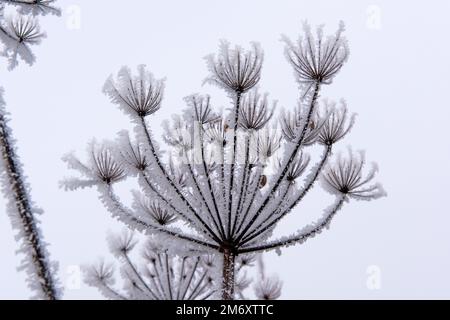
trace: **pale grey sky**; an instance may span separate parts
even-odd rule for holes
[[[301,30],[301,22],[306,19],[313,25],[325,23],[328,31],[333,32],[341,19],[346,23],[351,52],[350,61],[322,95],[331,99],[345,98],[351,111],[358,112],[357,122],[351,134],[338,148],[343,149],[348,145],[367,150],[367,158],[378,162],[380,169],[378,177],[388,192],[388,197],[372,202],[352,202],[343,208],[328,231],[302,245],[285,249],[280,257],[273,254],[266,255],[267,269],[284,280],[283,299],[318,298],[450,298],[450,215],[448,196],[450,181],[449,107],[447,97],[450,48],[448,41],[450,2],[446,1],[260,1],[137,1],[73,1],[59,0],[59,6],[65,11],[62,18],[47,17],[40,20],[49,37],[35,51],[38,62],[31,68],[23,64],[9,74],[3,62],[0,67],[1,80],[21,158],[33,189],[33,198],[45,211],[42,225],[53,259],[60,262],[60,277],[69,288],[65,292],[65,299],[99,298],[97,291],[82,284],[79,289],[71,276],[75,266],[93,261],[106,252],[105,231],[121,229],[100,204],[93,189],[67,193],[58,188],[58,181],[71,174],[60,159],[62,155],[73,149],[83,157],[86,144],[92,137],[112,138],[120,129],[129,128],[128,119],[100,92],[106,77],[124,65],[147,64],[157,77],[168,77],[163,107],[151,121],[157,133],[162,121],[183,108],[182,97],[195,92],[210,93],[216,106],[227,106],[228,100],[221,91],[201,84],[207,73],[203,56],[216,51],[219,38],[246,46],[251,40],[260,42],[265,52],[265,63],[260,88],[285,107],[295,106],[298,95],[292,72],[284,57],[280,34],[296,37]],[[0,213],[0,298],[29,298],[29,292],[24,283],[24,275],[15,271],[20,259],[15,254],[16,246],[8,217]],[[321,214],[330,199],[319,187],[281,226],[276,234],[290,233]],[[370,275],[380,275],[380,287],[374,291],[370,284]],[[0,197],[0,210],[5,212],[5,201]],[[79,12],[80,29],[74,29]]]

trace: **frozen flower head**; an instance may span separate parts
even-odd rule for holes
[[[137,142],[132,142],[127,131],[123,131],[119,133],[118,144],[118,152],[125,164],[139,171],[144,171],[150,164],[150,163],[146,155],[145,149],[143,145]]]
[[[171,123],[167,121],[163,121],[163,128],[164,130],[163,139],[168,145],[173,147],[177,149],[180,153],[178,154],[182,155],[193,148],[193,132],[191,124],[187,122],[181,117],[177,115],[173,115]]]
[[[0,39],[5,45],[4,53],[9,59],[9,69],[11,70],[17,66],[19,57],[24,61],[30,65],[34,63],[35,58],[29,46],[39,44],[41,40],[46,35],[41,31],[37,22],[34,18],[19,16],[14,18],[5,19],[6,23],[3,27],[0,21]]]
[[[305,123],[307,118],[309,110],[305,110],[304,106],[300,102],[294,110],[283,111],[281,115],[280,120],[281,129],[283,136],[287,141],[295,143],[300,135],[302,134],[304,126],[306,126],[304,134],[302,141],[302,145],[307,146],[311,145],[315,143],[323,125],[324,125],[326,119],[326,115],[321,117],[316,111],[313,115],[308,124]]]
[[[162,226],[168,225],[176,221],[177,219],[176,215],[170,212],[165,208],[155,201],[151,201],[147,198],[141,197],[140,200],[140,208],[148,215],[149,215],[154,222]]]
[[[373,180],[378,169],[374,163],[371,169],[365,177],[363,175],[363,168],[365,164],[365,156],[362,151],[354,155],[349,148],[348,157],[343,157],[340,153],[337,157],[335,163],[328,165],[322,176],[322,183],[325,189],[331,193],[336,194],[340,194],[360,200],[370,200],[379,198],[386,195],[386,193],[380,184],[368,184]]]
[[[336,33],[325,38],[323,35],[323,26],[317,28],[316,36],[314,36],[309,25],[305,22],[304,27],[304,36],[300,37],[296,44],[292,43],[289,39],[285,38],[286,46],[286,56],[294,68],[298,82],[302,84],[310,84],[315,83],[330,84],[334,76],[339,72],[341,68],[347,60],[349,55],[349,50],[347,44],[347,40],[341,35],[345,29],[342,21]]]
[[[309,163],[310,159],[309,155],[305,154],[302,151],[299,156],[297,156],[288,169],[286,176],[286,180],[290,183],[295,183],[295,180],[301,176],[307,167]]]
[[[264,278],[259,281],[255,284],[255,294],[257,298],[257,299],[264,300],[274,300],[278,299],[281,295],[282,286],[282,282],[276,277],[274,276],[272,277]]]
[[[223,121],[218,121],[220,122],[215,122],[210,124],[206,130],[205,132],[208,139],[210,143],[212,143],[220,147],[222,147],[226,145],[226,126]]]
[[[122,180],[125,176],[125,171],[120,163],[115,160],[110,150],[105,148],[97,151],[98,152],[93,151],[92,157],[94,165],[94,171],[98,178],[105,183],[110,184]]]
[[[216,256],[212,254],[208,254],[201,257],[201,261],[205,268],[212,269],[217,267],[218,265],[217,260],[217,256]]]
[[[267,94],[261,96],[256,90],[249,93],[242,99],[242,106],[240,109],[239,126],[245,130],[253,130],[257,131],[265,127],[270,120],[273,114],[273,110],[275,107],[275,102],[273,103],[273,107],[269,110],[269,104]]]
[[[251,162],[256,164],[261,163],[265,163],[280,149],[281,145],[281,136],[278,134],[276,129],[270,129],[266,128],[258,132],[258,135],[253,139],[257,140],[252,144],[254,149],[252,153],[254,153]]]
[[[115,80],[111,75],[106,82],[103,91],[109,97],[113,103],[118,104],[126,113],[143,118],[156,112],[160,107],[163,96],[164,84],[164,80],[156,80],[150,72],[146,70],[145,65],[139,65],[137,75],[133,75],[128,67],[123,67],[119,72]]]
[[[254,43],[252,50],[246,51],[237,45],[234,49],[231,49],[229,43],[225,41],[221,41],[219,48],[219,55],[217,56],[211,55],[207,57],[207,62],[211,75],[211,76],[205,80],[233,93],[243,93],[254,87],[259,82],[261,73],[263,58],[263,54],[262,50],[258,44]]]
[[[352,129],[355,120],[356,114],[348,115],[348,110],[345,101],[341,101],[341,106],[337,108],[335,103],[331,103],[325,102],[326,106],[326,114],[324,118],[324,124],[318,136],[318,142],[324,145],[330,146],[337,142],[346,136],[346,134]]]
[[[53,5],[57,0],[22,0],[20,1],[5,1],[12,5],[16,5],[20,14],[24,14],[41,15],[51,14],[55,15],[60,16],[61,12],[59,8],[58,8]]]
[[[114,255],[119,257],[123,255],[126,255],[133,250],[137,243],[137,241],[132,231],[123,231],[120,235],[114,234],[110,234],[108,237],[108,242],[110,250]]]
[[[203,96],[196,94],[188,96],[184,99],[189,107],[185,113],[186,120],[190,121],[194,121],[202,125],[211,124],[216,122],[221,121],[221,117],[214,112],[213,111],[210,104],[210,96],[206,95],[207,96]]]
[[[69,168],[79,171],[83,178],[72,178],[63,180],[61,184],[66,190],[75,190],[75,189],[105,184],[110,185],[126,178],[126,172],[121,163],[116,160],[111,149],[104,145],[97,146],[96,142],[94,140],[89,147],[89,160],[87,164],[84,164],[72,154],[69,154],[63,157],[63,161],[66,162]]]
[[[238,256],[237,263],[239,266],[239,268],[248,267],[252,267],[256,261],[257,259],[257,255],[255,254],[248,254],[244,255]]]
[[[249,287],[252,282],[252,279],[248,277],[246,272],[241,273],[243,274],[239,274],[236,276],[235,283],[235,290],[238,295],[240,294]]]
[[[40,32],[39,26],[36,20],[32,18],[28,17],[23,17],[21,16],[15,19],[10,22],[10,28],[12,32],[15,39],[20,43],[25,43],[34,44],[39,43],[40,39],[43,37],[43,33]]]
[[[89,266],[83,268],[84,277],[84,281],[91,286],[95,286],[112,285],[115,283],[114,274],[114,268],[112,264],[107,264],[104,260],[100,260],[97,264]]]

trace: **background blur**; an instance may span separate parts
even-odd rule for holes
[[[229,106],[229,100],[222,91],[201,83],[207,74],[203,56],[216,51],[220,38],[245,46],[252,41],[260,42],[265,51],[265,61],[260,88],[286,108],[294,107],[299,94],[291,69],[285,59],[280,34],[296,39],[306,18],[312,25],[325,24],[327,32],[335,32],[340,19],[345,21],[351,50],[350,59],[332,85],[325,88],[321,96],[333,99],[345,98],[351,111],[358,113],[357,122],[352,132],[337,148],[344,149],[346,145],[367,150],[367,160],[376,160],[381,168],[378,177],[388,192],[388,197],[372,202],[350,202],[337,216],[330,229],[303,245],[284,249],[281,256],[265,254],[268,273],[277,273],[284,283],[282,299],[336,298],[386,299],[397,298],[450,298],[450,216],[449,203],[450,177],[449,108],[447,94],[449,88],[450,48],[448,40],[450,1],[298,1],[227,0],[155,1],[58,0],[64,14],[62,18],[44,17],[41,22],[49,37],[36,49],[37,63],[31,68],[22,63],[17,70],[7,73],[5,60],[0,65],[0,84],[4,89],[11,122],[35,201],[45,212],[42,225],[53,259],[60,262],[60,277],[66,287],[65,299],[100,298],[99,293],[83,284],[79,276],[79,265],[95,261],[100,256],[108,256],[105,238],[107,230],[121,230],[121,225],[113,220],[99,202],[95,190],[65,192],[57,186],[63,177],[72,175],[61,161],[61,156],[73,150],[83,158],[87,142],[92,138],[113,138],[118,131],[129,127],[129,120],[100,92],[105,79],[124,65],[147,64],[156,77],[168,77],[163,108],[152,118],[151,123],[159,139],[161,122],[184,108],[183,97],[196,92],[212,94],[212,103],[218,108]],[[15,255],[16,245],[5,209],[5,200],[0,197],[0,298],[29,298],[29,292],[24,281],[25,275],[16,271],[20,258]],[[277,235],[290,233],[319,216],[331,198],[316,186],[316,190],[278,227]]]

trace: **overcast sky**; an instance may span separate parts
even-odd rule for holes
[[[100,92],[105,79],[123,65],[147,64],[156,76],[168,78],[163,107],[149,123],[158,134],[162,120],[181,110],[184,96],[197,92],[210,94],[216,107],[227,106],[229,101],[221,91],[201,84],[207,73],[203,57],[217,50],[218,40],[223,39],[246,46],[251,40],[260,42],[265,52],[265,62],[260,87],[287,109],[296,105],[298,92],[291,68],[285,60],[280,35],[285,34],[296,39],[305,18],[312,24],[326,24],[326,30],[334,33],[340,19],[346,23],[351,52],[350,59],[332,85],[324,89],[322,96],[334,99],[346,98],[351,111],[358,113],[357,122],[351,134],[338,148],[366,149],[368,160],[376,160],[380,168],[378,178],[388,192],[388,197],[372,202],[350,202],[339,214],[328,231],[300,246],[284,249],[281,256],[266,254],[268,273],[277,273],[284,282],[283,299],[328,298],[450,298],[450,200],[450,137],[448,97],[450,64],[448,40],[450,1],[298,1],[236,1],[137,1],[74,1],[59,0],[64,16],[40,19],[49,37],[35,50],[38,62],[31,68],[22,63],[14,72],[7,72],[4,58],[0,67],[0,84],[4,89],[21,158],[33,189],[33,198],[45,211],[42,227],[53,258],[60,262],[60,277],[66,286],[65,299],[100,298],[96,290],[76,281],[77,265],[94,261],[107,252],[105,238],[107,230],[120,230],[121,225],[115,222],[100,204],[93,189],[67,193],[58,188],[58,181],[71,174],[61,160],[61,156],[72,150],[83,157],[87,142],[92,138],[113,138],[117,131],[129,127],[128,119]],[[0,298],[29,298],[29,292],[24,283],[24,275],[15,271],[20,261],[15,252],[17,247],[6,214],[0,214]],[[331,200],[318,186],[313,194],[280,225],[276,233],[280,235],[292,232],[318,217]],[[0,212],[5,212],[5,200],[0,198]]]

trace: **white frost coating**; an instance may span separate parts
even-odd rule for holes
[[[27,64],[32,65],[35,61],[35,56],[31,50],[31,46],[38,45],[45,36],[45,33],[40,31],[39,25],[36,16],[50,14],[60,15],[60,10],[52,5],[54,0],[49,1],[45,0],[0,0],[0,42],[3,43],[3,50],[0,54],[8,58],[8,69],[11,70],[17,67],[20,58]],[[17,14],[13,16],[4,17],[4,9],[5,5],[12,5],[16,7]]]
[[[123,300],[126,299],[112,288],[115,284],[114,273],[114,268],[112,264],[108,264],[103,260],[99,260],[95,265],[83,266],[84,282],[90,286],[95,287],[100,291],[102,295],[108,299],[115,300]]]
[[[252,43],[252,50],[244,51],[241,47],[237,46],[232,49],[227,41],[221,40],[219,47],[219,52],[218,56],[212,55],[207,56],[206,59],[208,68],[212,75],[204,81],[207,83],[211,83],[227,91],[234,97],[236,92],[240,92],[242,93],[254,87],[259,82],[263,59],[263,51],[258,43]]]
[[[348,44],[346,39],[342,34],[345,30],[344,23],[341,21],[338,29],[335,35],[329,35],[324,40],[323,33],[323,25],[317,28],[316,36],[314,36],[308,23],[305,22],[303,26],[304,30],[304,36],[300,37],[295,44],[285,36],[284,39],[286,43],[285,54],[292,65],[294,69],[297,81],[302,85],[307,85],[310,89],[317,80],[324,84],[331,84],[334,77],[340,70],[344,63],[348,60],[349,54]]]
[[[293,112],[286,111],[281,118],[282,136],[276,132],[276,124],[266,96],[260,96],[256,90],[261,74],[263,54],[258,44],[247,50],[221,42],[218,55],[206,57],[210,75],[205,81],[223,88],[232,100],[232,106],[223,114],[213,111],[210,97],[194,94],[184,98],[188,108],[163,124],[163,139],[167,146],[165,151],[154,138],[150,117],[162,106],[163,80],[157,80],[141,65],[135,75],[126,67],[121,69],[117,77],[110,76],[103,90],[110,100],[129,115],[134,126],[131,139],[129,132],[121,131],[117,139],[104,150],[94,152],[93,160],[86,166],[70,156],[64,158],[70,167],[77,170],[86,178],[80,181],[66,180],[66,189],[96,185],[105,208],[131,229],[157,236],[168,253],[187,247],[190,256],[215,252],[222,266],[216,271],[219,288],[214,296],[229,299],[242,296],[241,288],[248,286],[246,277],[235,279],[241,255],[300,243],[320,232],[325,228],[346,200],[382,193],[378,185],[367,190],[362,186],[373,177],[371,172],[368,180],[362,178],[355,183],[354,176],[350,173],[350,191],[339,185],[335,205],[326,210],[322,218],[291,236],[271,241],[274,228],[310,191],[321,174],[335,144],[348,134],[353,125],[354,117],[349,117],[346,104],[339,108],[324,99],[322,112],[319,102],[323,85],[330,84],[347,60],[348,50],[342,23],[335,34],[325,37],[321,26],[314,36],[307,25],[304,36],[296,45],[286,39],[286,54],[294,69],[297,81],[301,84],[299,104]],[[113,192],[113,185],[126,176],[137,177],[138,190],[132,189],[133,203],[130,210]],[[159,293],[140,295],[136,285],[144,286],[129,262],[121,275],[127,279],[127,293],[132,297],[156,296],[169,290],[168,282]],[[279,286],[276,281],[263,280],[258,291],[259,298],[271,298],[279,296]],[[323,153],[315,165],[309,166],[308,147],[320,144],[323,148]],[[179,227],[166,226],[176,220]],[[341,162],[338,166],[345,171],[346,164]],[[304,184],[299,186],[298,180],[304,177]]]
[[[128,67],[122,67],[119,72],[116,79],[111,75],[106,82],[103,89],[104,93],[127,114],[133,117],[143,117],[152,114],[158,110],[163,96],[164,86],[164,80],[156,80],[151,73],[147,71],[145,65],[140,65],[137,69],[138,73],[135,77]]]
[[[371,200],[386,196],[387,195],[381,184],[377,183],[368,185],[374,178],[378,168],[377,164],[373,163],[371,168],[366,177],[363,177],[363,168],[365,164],[365,154],[362,150],[355,154],[352,151],[349,147],[347,157],[344,158],[340,152],[337,156],[335,163],[328,166],[322,174],[321,182],[325,190],[332,194],[343,194],[351,198],[358,200]]]

